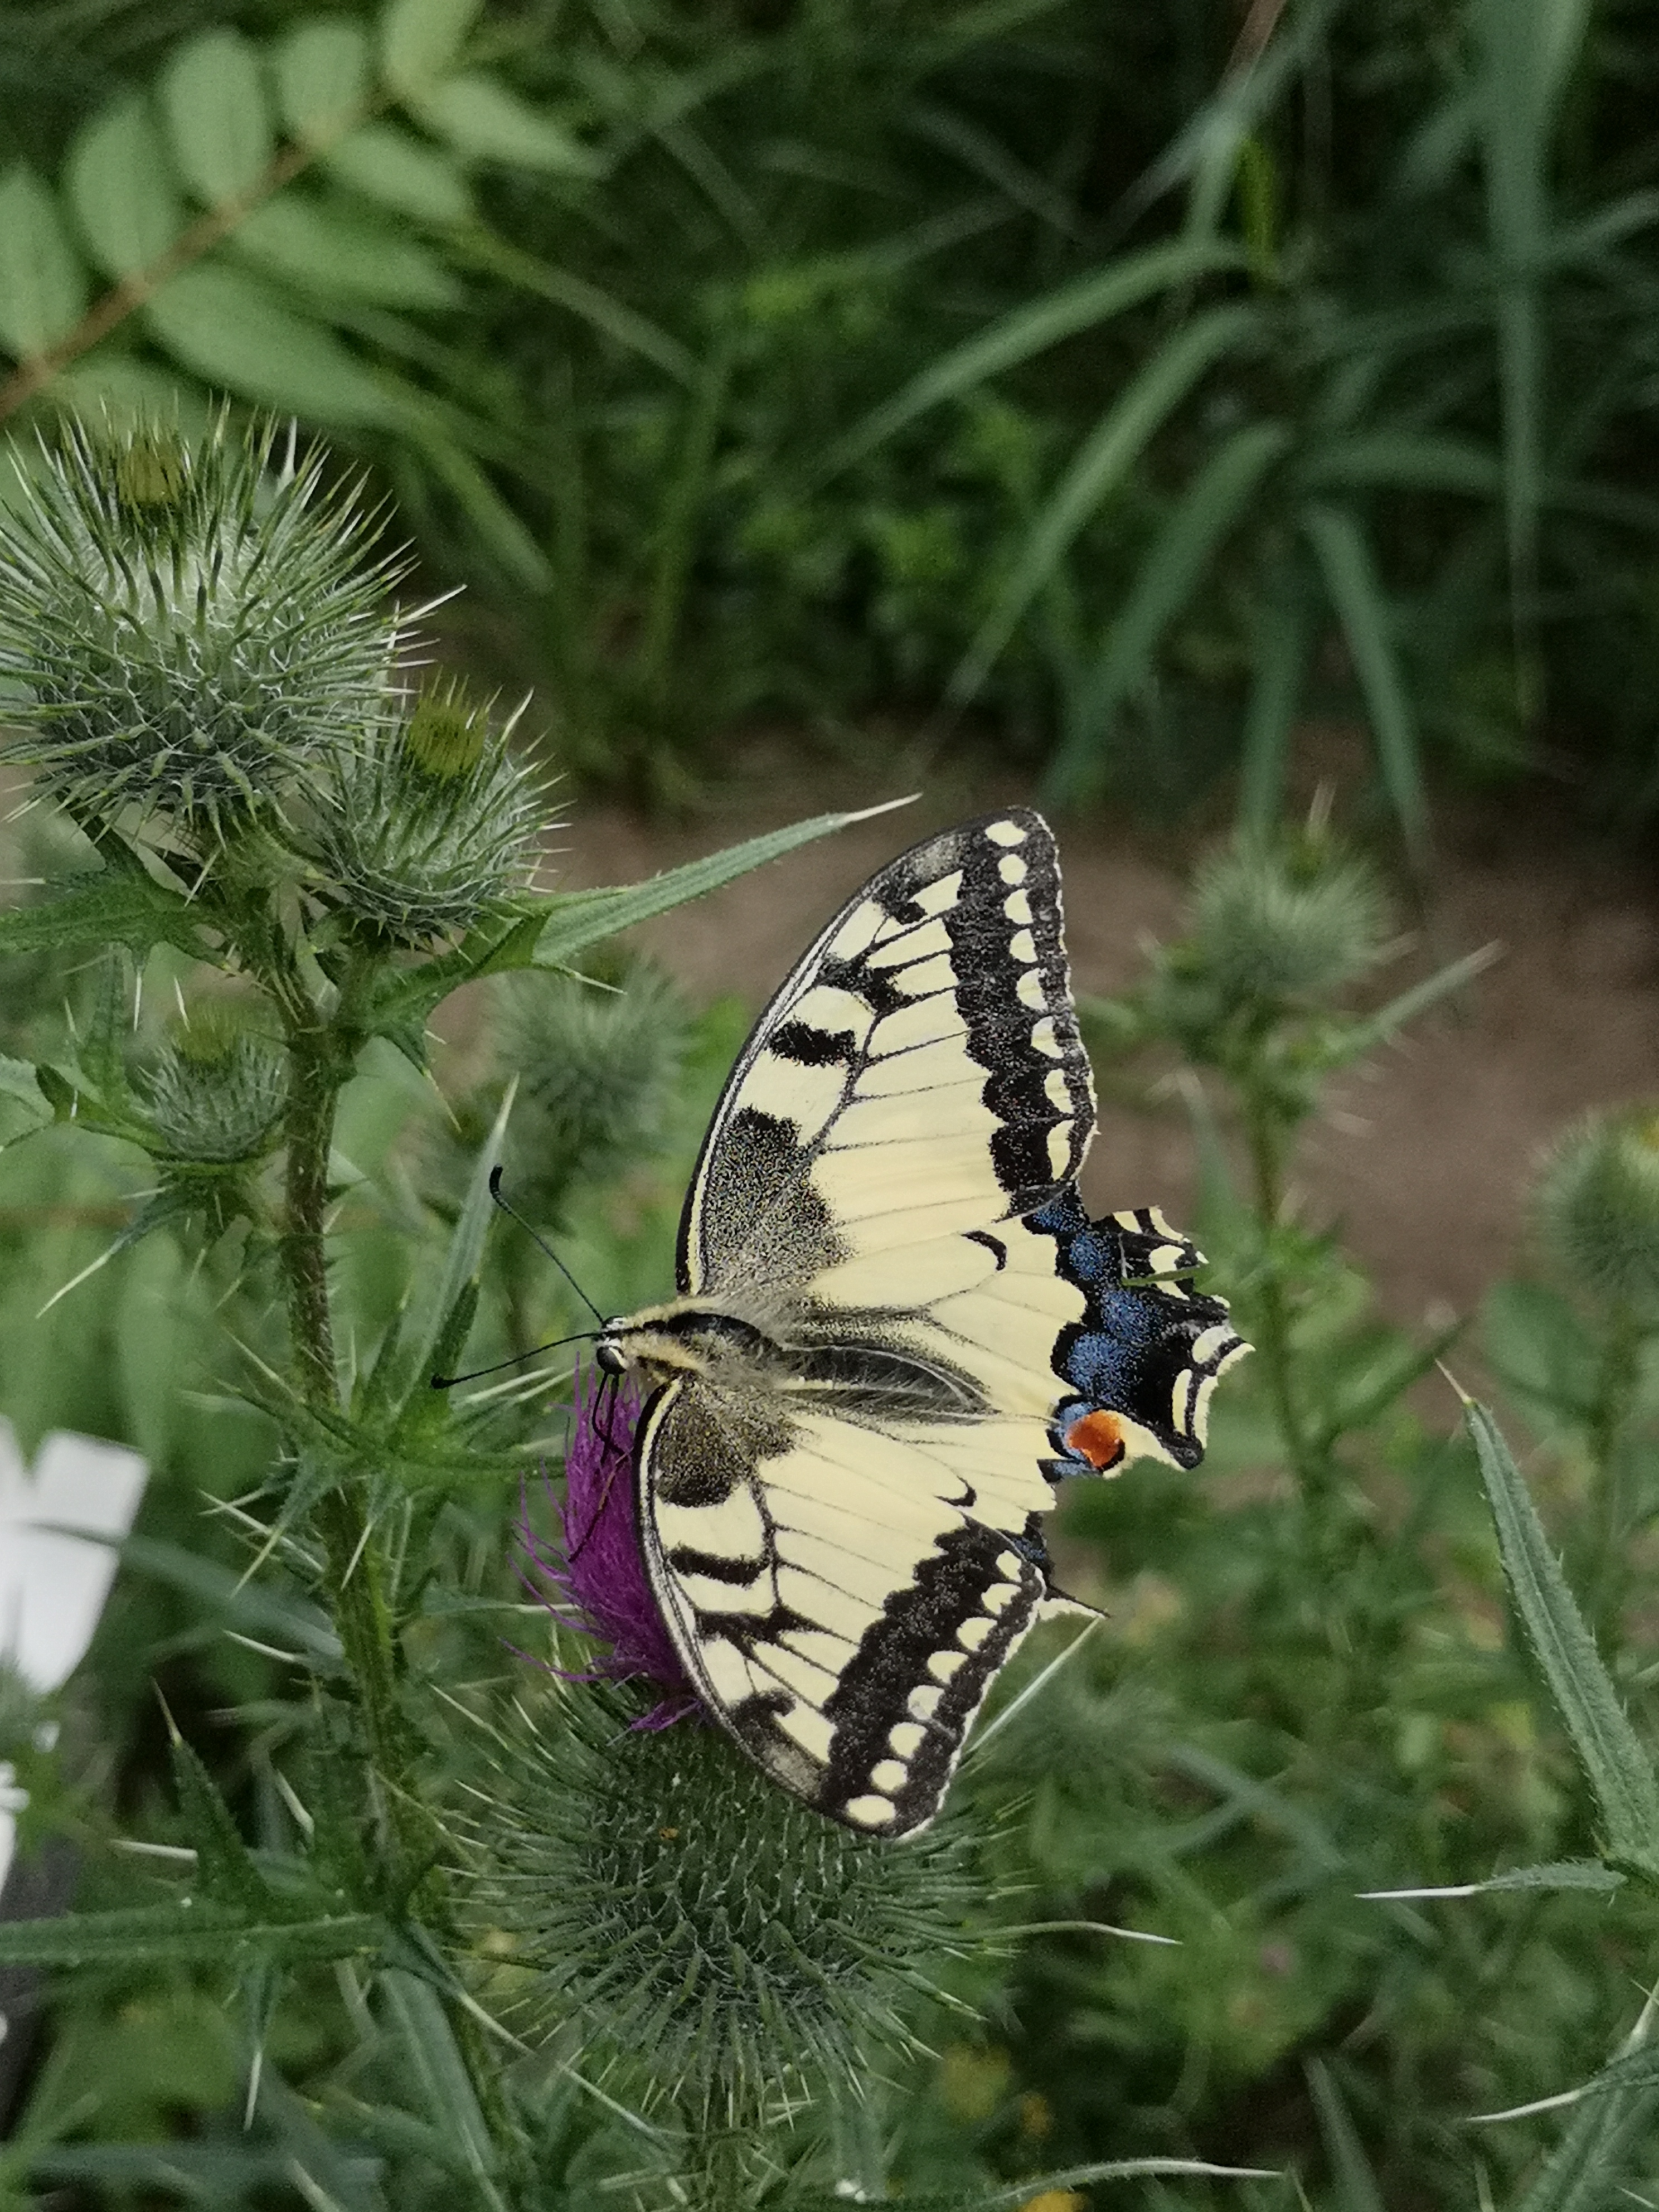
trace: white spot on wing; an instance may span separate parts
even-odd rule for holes
[[[1010,848],[1023,844],[1026,838],[1026,832],[1015,823],[1004,820],[988,824],[985,833],[988,839],[999,846]]]
[[[1053,1017],[1045,1016],[1032,1026],[1031,1042],[1035,1048],[1048,1056],[1060,1058],[1066,1054],[1067,1048],[1059,1037]]]
[[[915,894],[915,903],[923,915],[932,916],[945,914],[956,905],[960,895],[963,880],[962,870],[956,870]]]
[[[1033,920],[1029,897],[1024,890],[1016,890],[1004,901],[1004,913],[1007,919],[1018,924],[1029,926]]]
[[[902,1721],[895,1724],[890,1731],[888,1740],[890,1747],[900,1757],[907,1759],[911,1759],[925,1740],[927,1731],[921,1724],[913,1721]]]
[[[1072,1123],[1065,1122],[1057,1125],[1048,1132],[1048,1146],[1051,1167],[1057,1176],[1064,1176],[1070,1172],[1073,1153]]]
[[[1024,964],[1029,965],[1036,963],[1038,956],[1031,931],[1028,927],[1016,930],[1010,940],[1009,950],[1012,957]]]
[[[908,1778],[908,1768],[901,1760],[892,1759],[880,1761],[872,1768],[870,1778],[878,1788],[885,1792],[893,1792],[902,1787]]]
[[[776,1716],[775,1724],[813,1759],[822,1764],[828,1762],[834,1731],[833,1725],[819,1712],[809,1706],[797,1704],[785,1713]]]
[[[1023,1005],[1035,1012],[1042,1012],[1046,1007],[1046,1000],[1040,972],[1034,967],[1027,967],[1020,975],[1016,984],[1015,995]]]
[[[946,1650],[932,1654],[927,1663],[928,1673],[937,1680],[942,1683],[948,1683],[967,1662],[965,1652]]]
[[[896,1808],[887,1797],[872,1794],[849,1801],[843,1808],[847,1818],[860,1826],[872,1828],[890,1826],[896,1817]]]
[[[1050,1103],[1063,1112],[1069,1112],[1072,1103],[1069,1081],[1066,1071],[1057,1068],[1050,1071],[1044,1079],[1044,1092]]]
[[[1024,883],[1028,872],[1026,863],[1017,854],[1009,853],[999,861],[999,873],[1005,884],[1016,885]]]
[[[913,1690],[907,1699],[907,1710],[919,1720],[925,1722],[932,1719],[942,1698],[943,1692],[940,1688],[923,1685]]]
[[[989,1618],[979,1613],[963,1622],[957,1632],[957,1641],[968,1650],[976,1650],[988,1639],[996,1624]]]

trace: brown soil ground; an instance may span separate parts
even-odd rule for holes
[[[1495,941],[1503,956],[1466,994],[1340,1085],[1304,1142],[1295,1198],[1308,1219],[1339,1224],[1346,1246],[1375,1278],[1387,1313],[1411,1323],[1432,1310],[1468,1312],[1493,1278],[1526,1261],[1525,1188],[1539,1149],[1588,1107],[1659,1096],[1659,897],[1649,871],[1580,842],[1560,842],[1554,823],[1488,802],[1463,818],[1443,807],[1433,912],[1387,976],[1390,994],[1455,955]],[[758,1007],[802,947],[868,872],[933,828],[1026,795],[1013,781],[933,770],[918,803],[809,846],[638,933],[698,1001],[735,992]],[[598,803],[574,806],[557,879],[564,887],[627,881],[827,807],[866,805],[902,789],[899,745],[885,774],[807,769],[787,741],[755,747],[720,799],[689,827],[656,823]],[[1070,948],[1079,990],[1109,994],[1134,975],[1145,939],[1176,934],[1194,841],[1158,842],[1097,819],[1060,823]],[[1084,1182],[1095,1208],[1158,1201],[1179,1221],[1191,1198],[1191,1149],[1183,1115],[1173,1106],[1162,1114],[1107,1108]]]

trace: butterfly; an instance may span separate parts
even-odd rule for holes
[[[1096,1125],[1092,1081],[1069,988],[1055,841],[1040,815],[1013,808],[933,836],[875,873],[803,955],[757,1022],[716,1108],[683,1210],[674,1300],[605,1323],[596,1355],[606,1374],[633,1373],[649,1391],[634,1442],[636,1516],[649,1584],[683,1667],[709,1714],[777,1783],[832,1819],[873,1835],[914,1835],[933,1820],[989,1684],[1037,1620],[1079,1607],[1054,1589],[1041,1528],[1058,1476],[1106,1474],[1138,1453],[1192,1467],[1203,1452],[1206,1403],[1216,1377],[1245,1351],[1221,1300],[1190,1287],[1201,1256],[1152,1209],[1090,1220],[1074,1187]]]

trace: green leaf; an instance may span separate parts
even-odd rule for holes
[[[340,1644],[325,1613],[304,1599],[284,1593],[267,1575],[250,1581],[225,1565],[178,1546],[154,1538],[130,1535],[118,1544],[124,1571],[143,1575],[182,1591],[234,1629],[304,1653],[313,1671],[331,1671],[340,1664]]]
[[[382,1948],[388,1931],[378,1917],[363,1914],[326,1915],[258,1922],[222,1905],[184,1898],[174,1903],[26,1922],[0,1923],[0,1966],[82,1968],[149,1964],[226,1966],[253,1954],[286,1962],[374,1954]]]
[[[417,111],[422,123],[465,159],[492,161],[546,173],[580,176],[598,174],[599,164],[560,125],[527,104],[493,77],[477,71],[447,78],[419,98]]]
[[[1054,573],[1082,529],[1127,473],[1154,434],[1208,370],[1259,330],[1261,316],[1251,305],[1233,304],[1206,311],[1188,321],[1132,380],[1085,442],[1034,523],[1007,580],[951,680],[946,696],[958,705],[973,698],[1030,604]]]
[[[603,337],[654,363],[682,385],[691,386],[700,372],[696,358],[680,342],[610,294],[580,276],[543,261],[514,245],[485,234],[474,234],[457,240],[457,250],[483,269],[570,312]]]
[[[1163,291],[1241,267],[1243,257],[1237,248],[1209,241],[1181,241],[1121,258],[1104,269],[1026,305],[937,359],[835,444],[824,457],[821,474],[829,475],[851,464],[928,410],[1085,329],[1095,327]]]
[[[233,252],[315,294],[396,307],[438,310],[456,306],[460,295],[457,284],[435,254],[383,218],[340,199],[325,198],[292,187],[251,211],[239,224],[228,244]]]
[[[459,1351],[455,1324],[464,1311],[468,1320],[478,1291],[486,1237],[495,1211],[489,1182],[500,1163],[506,1127],[514,1099],[510,1086],[490,1131],[474,1163],[465,1200],[450,1237],[444,1267],[425,1326],[416,1336],[408,1354],[408,1401],[414,1408],[430,1408],[438,1404],[430,1389],[430,1377],[440,1358],[453,1359]]]
[[[1319,504],[1306,508],[1303,523],[1344,634],[1372,731],[1382,781],[1394,809],[1408,855],[1419,871],[1426,865],[1427,821],[1416,724],[1392,634],[1391,613],[1375,568],[1368,541],[1357,518],[1350,510]]]
[[[1040,2175],[987,2192],[938,2194],[906,2192],[902,2201],[907,2212],[1019,2212],[1045,2194],[1066,2192],[1093,2183],[1164,2177],[1279,2179],[1277,2170],[1229,2166],[1192,2159],[1153,2156],[1077,2166]],[[826,2197],[803,2200],[800,2212],[841,2212],[848,2199]]]
[[[228,27],[206,32],[183,45],[164,70],[158,84],[161,107],[168,128],[174,165],[188,188],[210,208],[246,196],[258,185],[273,158],[273,136],[255,49],[240,32]]]
[[[389,123],[374,122],[359,127],[333,146],[323,159],[330,174],[366,197],[427,225],[441,227],[467,222],[472,212],[470,193],[453,158],[428,145],[406,131]]]
[[[46,1124],[54,1118],[50,1103],[44,1096],[33,1064],[0,1054],[0,1095],[25,1109],[27,1118],[21,1127],[14,1129],[12,1137],[0,1141],[13,1141],[18,1135]],[[9,1117],[15,1122],[19,1118],[15,1115]]]
[[[186,1835],[197,1855],[198,1899],[232,1908],[249,1921],[260,1922],[278,1909],[269,1886],[257,1870],[224,1802],[203,1762],[178,1731],[168,1717],[171,1761]]]
[[[1300,712],[1314,643],[1313,629],[1295,564],[1286,562],[1267,575],[1263,599],[1253,624],[1251,687],[1242,740],[1237,818],[1241,828],[1259,833],[1269,830],[1280,819],[1291,734]]]
[[[1095,787],[1115,709],[1144,681],[1164,632],[1184,610],[1214,556],[1259,491],[1265,475],[1290,448],[1294,436],[1288,425],[1267,422],[1243,426],[1217,448],[1177,500],[1138,568],[1135,581],[1068,714],[1069,732],[1049,771],[1049,788],[1074,800]]]
[[[277,44],[272,62],[283,123],[296,142],[307,147],[323,148],[350,129],[366,107],[370,94],[370,53],[368,38],[361,25],[343,15],[319,16],[295,24]]]
[[[635,884],[565,894],[550,899],[532,965],[560,969],[587,947],[636,924],[666,913],[809,842],[911,803],[904,799],[850,812],[826,813],[761,836]]]
[[[97,266],[116,279],[137,274],[157,263],[182,233],[187,217],[173,185],[169,162],[146,96],[139,93],[124,96],[104,108],[81,129],[70,147],[65,170],[66,192],[83,239]]]
[[[1361,1893],[1362,1897],[1376,1900],[1440,1899],[1456,1899],[1494,1893],[1577,1890],[1610,1893],[1624,1885],[1625,1877],[1614,1869],[1589,1860],[1563,1862],[1508,1869],[1485,1880],[1466,1884],[1425,1886]]]
[[[481,0],[388,0],[380,17],[380,63],[385,81],[402,97],[420,96],[454,68],[467,33],[480,10]]]
[[[19,161],[0,183],[0,341],[16,360],[27,360],[44,353],[76,326],[87,309],[87,274],[70,238],[53,194],[27,165]]]
[[[205,380],[252,402],[331,426],[350,428],[387,424],[397,411],[388,392],[331,333],[280,302],[258,278],[222,263],[206,262],[179,271],[150,298],[144,309],[145,319],[155,337],[178,359]]]
[[[1304,464],[1303,477],[1310,488],[1384,488],[1492,497],[1502,488],[1501,465],[1490,451],[1471,440],[1446,435],[1390,430],[1334,438],[1315,450]]]
[[[140,871],[106,869],[71,879],[59,895],[33,905],[0,909],[0,957],[118,942],[125,945],[140,958],[159,942],[171,943],[196,959],[210,960],[214,957],[202,928],[200,908]]]
[[[1615,1867],[1659,1884],[1659,1781],[1633,1730],[1555,1559],[1516,1464],[1489,1411],[1467,1398],[1463,1407],[1496,1523],[1505,1571],[1517,1613],[1597,1801],[1607,1856]]]
[[[490,2135],[438,1995],[427,1981],[404,1971],[388,1971],[380,1977],[380,1988],[408,2057],[416,2092],[429,2119],[447,2142],[462,2152],[485,2203],[501,2208],[503,2200],[488,2179],[495,2161]]]
[[[1342,2096],[1328,2069],[1316,2059],[1308,2062],[1305,2069],[1335,2187],[1334,2202],[1339,2212],[1385,2212],[1384,2198]]]
[[[405,432],[418,447],[435,477],[445,486],[471,526],[479,543],[514,586],[539,593],[547,592],[553,580],[550,566],[538,543],[474,459],[425,410],[411,408]]]
[[[1583,2100],[1562,2140],[1516,2209],[1516,2212],[1602,2212],[1613,2201],[1612,2185],[1632,2154],[1638,2153],[1656,2101],[1653,2092],[1623,2086],[1609,2095]],[[1654,2001],[1650,1997],[1614,2064],[1647,2056],[1644,2047],[1654,2014]],[[1579,2102],[1576,2094],[1558,2101]]]

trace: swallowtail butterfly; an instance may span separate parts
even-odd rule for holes
[[[1069,989],[1055,842],[1040,816],[1015,808],[938,835],[879,870],[807,950],[756,1025],[714,1114],[684,1210],[675,1300],[606,1323],[597,1353],[607,1373],[635,1372],[650,1391],[634,1447],[637,1517],[649,1582],[685,1671],[710,1713],[775,1781],[834,1820],[888,1838],[917,1832],[933,1817],[988,1685],[1036,1621],[1075,1605],[1054,1590],[1040,1528],[1057,1475],[1106,1473],[1137,1453],[1191,1467],[1202,1454],[1209,1389],[1244,1347],[1219,1300],[1189,1287],[1200,1255],[1152,1209],[1090,1221],[1073,1186],[1094,1129],[1093,1087]]]

